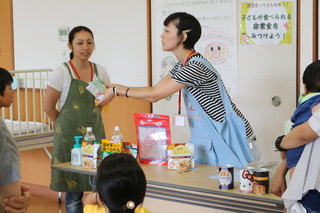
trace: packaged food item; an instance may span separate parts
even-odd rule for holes
[[[130,154],[135,158],[137,159],[138,157],[138,144],[134,142],[123,142],[123,152],[126,153]]]
[[[263,195],[268,193],[269,191],[269,170],[264,168],[260,168],[262,169],[255,169],[254,172],[254,193],[258,195]]]
[[[177,170],[185,170],[194,168],[194,144],[188,143],[179,143],[175,144],[169,144],[167,149],[168,161],[168,169]]]
[[[170,121],[169,116],[150,113],[135,113],[134,115],[136,131],[137,138],[139,149],[139,162],[141,163],[153,165],[168,165],[167,154],[167,145],[171,144]]]
[[[102,142],[102,159],[103,159],[107,156],[113,153],[121,153],[122,147],[121,148],[121,144],[120,142],[116,140],[111,140],[103,139],[101,140]]]
[[[97,168],[97,164],[98,150],[100,146],[101,145],[93,142],[89,142],[83,141],[82,144],[81,153],[82,151],[82,168],[90,169]]]
[[[269,186],[270,186],[272,182],[277,168],[279,164],[279,162],[277,161],[273,161],[269,162],[259,162],[251,163],[247,164],[247,167],[252,167],[254,169],[268,169],[269,171]]]
[[[253,167],[245,167],[240,169],[240,192],[247,193],[254,192],[253,186],[254,176],[254,172]]]
[[[218,173],[219,181],[219,189],[225,190],[234,189],[234,166],[232,165],[223,165],[219,166],[219,175]]]
[[[102,141],[94,141],[94,144],[97,144],[99,147],[97,151],[97,162],[96,166],[98,167],[100,164],[102,160]]]
[[[99,100],[101,100],[102,99],[104,95],[103,94],[97,95],[97,92],[107,89],[106,88],[105,86],[99,77],[98,77],[96,78],[91,82],[89,84],[86,88]]]

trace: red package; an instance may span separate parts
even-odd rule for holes
[[[171,144],[170,121],[169,116],[150,113],[135,113],[134,115],[136,131],[137,138],[139,149],[139,161],[140,163],[156,165],[168,165],[167,158],[167,145]]]

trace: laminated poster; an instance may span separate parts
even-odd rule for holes
[[[292,29],[293,25],[292,8],[292,1],[254,1],[256,2],[241,3],[240,26],[240,43],[243,44],[292,44]]]

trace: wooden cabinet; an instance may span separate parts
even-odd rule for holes
[[[13,41],[13,18],[12,4],[12,0],[6,0],[4,1],[0,1],[0,54],[0,67],[4,68],[8,70],[13,70],[14,68],[14,51],[13,46],[14,48]]]

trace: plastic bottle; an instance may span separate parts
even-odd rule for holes
[[[121,132],[120,133],[120,128],[119,126],[115,126],[113,135],[112,136],[112,141],[113,139],[116,143],[120,143],[121,147],[121,152],[123,152],[123,143],[122,145],[123,140],[123,136]]]
[[[95,137],[92,131],[92,127],[87,127],[87,131],[84,137],[84,141],[87,142],[94,143],[95,139]]]
[[[75,141],[76,143],[74,145],[72,150],[71,151],[71,164],[76,165],[80,165],[82,164],[81,153],[81,148],[80,139],[84,137],[81,136],[74,136]]]

